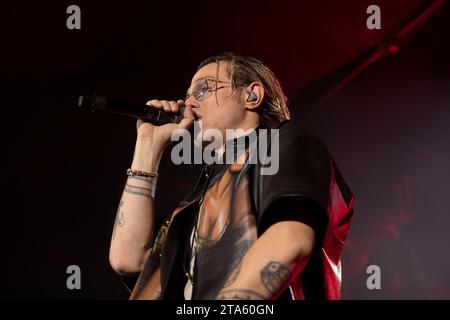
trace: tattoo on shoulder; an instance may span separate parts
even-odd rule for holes
[[[124,214],[125,213],[121,210],[124,203],[124,201],[120,201],[120,203],[117,210],[114,226],[113,231],[113,237],[114,239],[117,227],[122,227],[125,223]]]
[[[127,183],[126,184],[124,191],[131,194],[139,195],[144,196],[150,198],[152,194],[152,190],[149,188],[139,187],[131,185]]]
[[[262,281],[267,290],[272,294],[275,294],[282,286],[288,278],[290,274],[290,270],[287,267],[280,263],[275,261],[270,261],[261,271],[260,273]]]
[[[260,294],[254,291],[246,289],[231,289],[229,290],[221,291],[216,299],[221,299],[240,300],[264,300],[264,297]]]

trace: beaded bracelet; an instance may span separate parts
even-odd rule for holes
[[[158,177],[158,173],[148,172],[143,171],[139,170],[135,170],[135,169],[128,168],[126,172],[128,176],[132,176],[149,177]]]
[[[127,182],[125,187],[125,191],[130,193],[147,196],[155,198],[155,194],[158,174],[154,173],[146,172],[129,168],[126,173],[131,178],[145,181],[149,183],[149,186],[145,187],[132,185]]]

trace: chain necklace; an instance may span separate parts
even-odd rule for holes
[[[195,217],[195,221],[193,226],[193,230],[189,239],[187,247],[185,250],[184,260],[183,263],[183,267],[185,274],[189,281],[193,284],[194,277],[191,272],[193,259],[195,261],[195,255],[199,249],[198,242],[198,225],[200,221],[200,217],[202,209],[202,205],[205,193],[208,187],[211,175],[212,170],[212,166],[207,165],[205,169],[206,172],[205,175],[206,180],[205,183],[201,198],[198,204],[198,209]]]
[[[199,219],[201,208],[201,204],[199,205],[199,209],[197,212],[195,221],[191,235],[189,238],[189,242],[187,250],[185,250],[185,260],[183,264],[185,274],[188,279],[192,284],[194,283],[193,279],[192,268],[193,259],[195,259],[195,256],[198,250],[197,249],[198,227]],[[186,266],[187,263],[187,268]]]

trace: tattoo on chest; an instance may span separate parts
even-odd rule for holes
[[[231,290],[226,290],[221,292],[217,298],[218,299],[243,300],[264,300],[264,297],[260,294],[254,291],[246,289],[229,289]]]
[[[246,253],[250,248],[254,241],[250,240],[246,240],[242,241],[236,245],[236,254],[230,262],[231,266],[231,270],[233,270],[230,276],[226,282],[224,286],[225,287],[227,287],[233,283],[237,278],[239,274],[242,261],[243,258]]]

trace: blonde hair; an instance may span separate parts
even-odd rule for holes
[[[260,120],[263,125],[267,127],[271,127],[283,121],[291,118],[289,110],[287,106],[287,98],[283,91],[279,81],[269,67],[259,60],[252,57],[239,55],[227,52],[216,56],[210,57],[201,62],[197,69],[198,70],[208,64],[213,63],[219,64],[220,60],[229,62],[228,74],[233,88],[245,86],[254,82],[260,83],[264,89],[265,95],[260,114]]]

